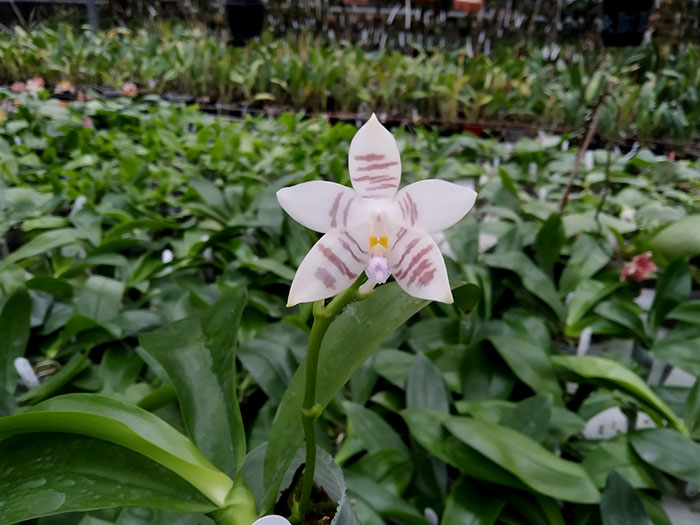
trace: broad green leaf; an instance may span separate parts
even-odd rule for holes
[[[445,510],[440,525],[492,525],[498,517],[505,504],[505,500],[496,498],[479,489],[478,485],[471,481],[466,476],[462,476],[455,484],[447,500]]]
[[[424,448],[437,458],[459,469],[464,472],[468,472],[471,477],[499,485],[521,489],[527,489],[526,485],[515,476],[491,460],[454,437],[448,434],[442,424],[450,418],[449,414],[423,409],[406,409],[400,413],[408,425],[411,434],[418,442]]]
[[[634,303],[620,299],[614,298],[599,303],[593,310],[595,313],[608,320],[623,326],[632,332],[642,343],[646,343],[647,338],[643,322],[637,312],[638,308]]]
[[[487,344],[476,344],[466,347],[463,353],[462,365],[460,370],[462,378],[464,398],[469,400],[498,398],[505,399],[510,395],[517,381],[510,369],[493,352]]]
[[[567,328],[573,326],[585,316],[585,314],[599,302],[621,286],[621,283],[611,282],[605,282],[593,280],[584,280],[579,283],[573,292],[566,321]]]
[[[682,327],[678,327],[671,330],[664,338],[660,340],[651,348],[651,352],[656,358],[681,368],[696,376],[700,373],[700,334],[694,326],[692,330],[687,330]]]
[[[583,378],[603,381],[631,395],[647,406],[656,411],[664,417],[676,428],[683,433],[687,435],[687,430],[682,423],[673,412],[649,387],[639,376],[619,363],[605,358],[590,356],[553,356],[552,361],[555,366],[566,369]]]
[[[125,506],[142,506],[171,509],[183,512],[210,512],[216,507],[195,488],[175,474],[157,463],[127,448],[89,437],[56,433],[36,433],[27,435],[11,437],[0,441],[0,522],[9,524],[53,514]]]
[[[428,302],[410,297],[393,282],[379,288],[368,298],[359,303],[351,304],[332,323],[323,341],[320,352],[318,377],[323,379],[317,386],[316,401],[324,407],[342,387],[365,360],[375,351],[378,346],[409,318],[425,306]],[[302,363],[294,376],[277,411],[270,434],[270,438],[265,464],[265,474],[267,494],[263,511],[267,510],[276,498],[277,490],[290,462],[303,440],[301,412],[305,382],[305,362]],[[352,351],[348,351],[348,341],[352,341]]]
[[[344,406],[351,428],[350,432],[358,438],[363,444],[365,449],[370,452],[376,452],[386,449],[398,450],[404,455],[407,461],[409,455],[408,450],[398,434],[387,421],[373,411],[354,403],[348,402],[344,402]]]
[[[158,417],[125,402],[102,395],[90,394],[70,394],[49,399],[22,413],[0,418],[0,437],[37,432],[63,432],[83,435],[104,440],[128,448],[149,458],[178,474],[219,506],[226,504],[226,498],[233,485],[233,481],[209,462],[188,438],[178,432]]]
[[[124,292],[124,284],[116,280],[98,275],[91,275],[81,287],[77,289],[75,297],[75,303],[76,313],[83,315],[100,323],[105,323],[113,320],[118,314],[121,308],[122,296]]]
[[[681,433],[665,428],[657,428],[631,432],[629,436],[630,442],[636,453],[647,463],[661,471],[696,485],[700,485],[700,445],[685,437]]]
[[[451,397],[440,372],[423,354],[419,354],[416,358],[409,374],[406,384],[406,404],[407,408],[424,408],[449,413],[449,409]]]
[[[345,471],[345,477],[348,487],[349,494],[354,498],[363,500],[367,504],[383,517],[393,518],[408,525],[429,525],[429,522],[420,514],[416,508],[412,506],[400,497],[390,492],[372,480],[359,474],[349,471]]]
[[[687,259],[678,259],[671,263],[659,278],[657,284],[655,298],[649,313],[649,323],[651,334],[655,333],[657,329],[670,311],[687,299],[690,294],[692,285]]]
[[[586,472],[580,464],[560,458],[534,441],[520,433],[503,426],[473,419],[454,416],[444,422],[445,427],[459,440],[476,450],[516,476],[521,481],[541,494],[566,501],[581,503],[595,503],[599,501],[599,493]]]
[[[693,438],[697,439],[700,434],[700,378],[698,378],[689,392],[686,399],[683,413],[684,417],[684,422],[690,433]]]
[[[571,248],[571,256],[561,276],[559,283],[559,287],[560,293],[565,294],[575,289],[580,282],[593,276],[609,262],[612,255],[611,250],[607,244],[604,248],[594,237],[584,234],[578,237]]]
[[[690,300],[681,303],[670,311],[665,318],[680,321],[691,324],[700,325],[700,300]]]
[[[8,298],[0,311],[0,388],[10,394],[14,394],[17,380],[17,376],[14,364],[15,359],[24,355],[30,333],[30,318],[32,306],[31,298],[24,288],[19,288]]]
[[[629,444],[626,434],[620,434],[610,439],[597,442],[593,448],[587,452],[582,463],[597,487],[603,489],[610,473],[614,470],[624,477],[629,484],[636,488],[656,489],[656,485],[637,456],[633,452]]]
[[[380,349],[371,360],[373,369],[377,374],[396,386],[401,389],[405,389],[406,381],[416,359],[416,355],[408,352],[398,350],[386,349]]]
[[[681,257],[695,256],[700,253],[700,215],[689,215],[679,220],[671,223],[653,236],[649,242],[654,252],[658,252],[667,260],[672,260]]]
[[[561,403],[561,391],[556,376],[555,370],[550,361],[550,357],[544,349],[520,338],[494,335],[488,338],[515,375],[539,394],[550,394],[556,402]]]
[[[245,433],[235,392],[235,356],[238,327],[247,298],[244,286],[223,292],[222,298],[202,313],[201,318],[190,318],[167,325],[153,332],[141,335],[140,342],[144,349],[155,358],[166,371],[175,388],[185,423],[189,433],[199,448],[214,464],[232,477],[240,469],[245,452]]]
[[[520,278],[524,287],[534,295],[546,303],[560,319],[564,319],[564,308],[551,279],[539,268],[523,253],[519,252],[509,252],[489,255],[484,256],[484,262],[491,267],[508,270],[517,274]]]
[[[552,414],[552,404],[550,396],[536,395],[519,402],[502,417],[498,423],[517,431],[529,437],[538,443],[542,443],[547,433]]]
[[[562,248],[566,241],[565,233],[561,217],[558,213],[552,213],[546,221],[542,225],[537,234],[534,244],[535,256],[541,268],[551,277],[554,265],[557,261]]]
[[[11,264],[24,259],[36,256],[66,245],[78,242],[79,238],[76,230],[69,228],[52,230],[41,233],[12,253],[4,261]]]

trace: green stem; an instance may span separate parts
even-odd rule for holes
[[[316,393],[319,355],[322,342],[328,329],[332,322],[345,306],[354,300],[363,299],[365,295],[358,295],[359,279],[349,288],[335,297],[328,305],[324,307],[324,300],[318,301],[314,304],[313,311],[314,320],[309,338],[306,360],[305,392],[302,412],[303,424],[306,446],[306,461],[303,476],[301,494],[298,503],[293,510],[293,518],[296,523],[302,522],[308,510],[314,477],[316,457],[316,447],[315,422],[322,413],[323,407],[315,402]]]

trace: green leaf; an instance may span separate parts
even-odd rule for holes
[[[71,228],[64,228],[44,232],[36,236],[30,241],[9,255],[5,260],[6,263],[15,263],[21,260],[39,255],[60,247],[77,242],[79,239],[77,232]]]
[[[692,331],[687,330],[682,327],[676,327],[669,332],[666,336],[655,344],[651,349],[651,353],[658,359],[679,367],[696,376],[700,373],[700,335],[694,327]]]
[[[219,506],[226,504],[226,497],[233,485],[233,481],[209,462],[188,438],[181,434],[155,415],[122,401],[101,395],[91,394],[70,394],[49,399],[22,413],[0,418],[0,437],[37,432],[67,432],[101,439],[128,448],[153,460],[181,476]]]
[[[700,325],[700,300],[690,300],[682,303],[675,307],[667,314],[666,318],[669,319],[680,321],[691,324]]]
[[[407,461],[409,457],[409,452],[398,433],[393,429],[389,423],[376,413],[355,403],[345,402],[344,406],[351,428],[351,435],[355,436],[364,445],[365,449],[371,453],[377,452],[386,449],[390,449],[400,451]]]
[[[584,317],[587,312],[599,302],[622,285],[618,282],[605,282],[594,280],[584,280],[579,283],[573,292],[566,321],[567,328],[573,326]]]
[[[700,445],[685,437],[681,433],[665,428],[657,428],[631,432],[629,436],[630,442],[637,454],[647,463],[661,471],[696,485],[700,485]]]
[[[594,312],[602,317],[627,328],[643,343],[647,343],[647,337],[643,323],[637,312],[638,308],[633,302],[616,298],[600,302],[594,309]]]
[[[350,471],[345,471],[345,480],[348,486],[348,491],[352,498],[361,499],[379,514],[384,517],[394,518],[399,521],[408,525],[430,525],[430,523],[419,513],[417,509],[398,496],[393,494],[377,483],[366,477]]]
[[[551,279],[527,257],[524,253],[518,252],[510,252],[488,255],[484,256],[484,262],[491,267],[508,270],[517,274],[520,278],[524,287],[534,295],[546,303],[555,313],[560,319],[564,319],[564,308]]]
[[[502,417],[498,424],[506,426],[523,434],[529,437],[538,443],[542,443],[547,433],[552,414],[552,404],[550,396],[536,395],[519,402]]]
[[[692,437],[697,439],[698,435],[700,435],[700,378],[698,378],[689,392],[686,399],[684,409],[684,422],[689,430]]]
[[[655,489],[656,485],[637,456],[633,452],[626,434],[620,434],[610,439],[597,442],[593,448],[586,454],[582,464],[598,488],[603,488],[610,473],[614,470],[624,477],[629,484],[636,488]]]
[[[534,244],[535,256],[540,266],[547,275],[552,276],[554,264],[558,261],[561,250],[566,241],[564,227],[559,213],[552,213],[542,225],[537,234]]]
[[[166,371],[175,388],[187,430],[199,448],[214,464],[232,477],[240,469],[245,452],[245,433],[235,392],[235,356],[237,332],[247,296],[243,286],[224,292],[220,300],[203,312],[201,318],[188,318],[165,326],[153,332],[141,335],[140,342],[144,349],[157,360]]]
[[[445,510],[442,518],[441,525],[492,525],[498,517],[505,504],[505,500],[496,498],[487,494],[465,476],[462,476],[455,484],[447,500]]]
[[[553,356],[552,361],[555,366],[566,369],[583,378],[603,381],[631,395],[648,407],[656,411],[664,417],[676,428],[683,433],[687,435],[687,430],[668,405],[661,400],[637,374],[613,360],[592,356]]]
[[[610,261],[612,255],[610,247],[605,244],[605,248],[593,237],[587,234],[584,234],[578,237],[571,248],[571,256],[563,272],[559,282],[560,293],[565,294],[575,289],[578,284],[585,279],[592,277]]]
[[[118,315],[121,308],[122,296],[124,292],[124,284],[116,280],[98,275],[92,275],[86,281],[77,291],[75,298],[75,303],[76,313],[81,314],[100,323],[105,323],[111,321]]]
[[[423,354],[419,354],[415,360],[409,374],[406,385],[406,404],[407,408],[424,408],[449,413],[449,409],[451,397],[448,391],[440,371]]]
[[[595,503],[599,501],[599,493],[586,472],[580,464],[565,460],[553,454],[539,444],[520,433],[503,426],[469,418],[455,416],[445,420],[444,425],[457,439],[476,450],[516,476],[521,481],[536,491],[554,498],[577,503]]]
[[[123,506],[142,506],[171,509],[183,512],[209,512],[215,509],[214,505],[188,483],[172,472],[155,462],[131,450],[98,439],[67,434],[37,433],[0,440],[0,522],[9,524],[44,516],[62,513]]]
[[[24,288],[19,288],[7,299],[0,312],[0,388],[12,395],[15,391],[17,378],[14,362],[16,358],[23,356],[29,339],[32,302],[30,296]]]
[[[551,363],[550,357],[543,348],[520,338],[505,336],[492,335],[488,338],[516,376],[538,393],[552,395],[553,399],[561,404],[561,392],[554,368]]]
[[[323,379],[317,386],[316,401],[325,407],[328,403],[376,348],[409,318],[425,306],[428,302],[413,298],[404,292],[393,282],[374,291],[370,297],[359,303],[351,304],[332,323],[321,345],[318,376]],[[267,511],[276,498],[277,490],[290,462],[303,440],[301,412],[305,382],[305,362],[301,363],[291,382],[279,407],[273,422],[265,464],[265,474],[267,494],[263,511]],[[347,351],[348,341],[352,341],[352,351]]]
[[[649,313],[649,325],[651,333],[655,333],[658,328],[669,312],[688,298],[690,294],[692,285],[687,260],[683,259],[678,259],[671,263],[659,278],[657,284],[655,297]]]
[[[418,442],[424,448],[437,458],[454,466],[464,472],[468,472],[471,477],[500,485],[521,489],[527,489],[525,485],[515,476],[491,460],[447,433],[442,424],[451,417],[447,414],[425,409],[406,409],[400,413],[408,425],[411,434]]]
[[[649,242],[654,252],[660,254],[667,260],[672,260],[681,257],[690,257],[700,254],[700,215],[689,215],[677,221],[672,222],[652,237]]]

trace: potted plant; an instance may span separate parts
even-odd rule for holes
[[[226,0],[225,5],[228,24],[231,32],[232,39],[232,43],[237,46],[242,46],[251,39],[259,36],[262,32],[265,13],[265,5],[263,0]]]
[[[603,0],[603,23],[602,36],[604,45],[617,47],[628,46],[636,46],[641,44],[645,32],[647,28],[649,16],[653,5],[653,0]]]

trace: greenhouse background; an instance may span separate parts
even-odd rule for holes
[[[700,522],[700,5],[697,0],[356,0],[0,1],[0,524],[79,525],[692,525]]]

